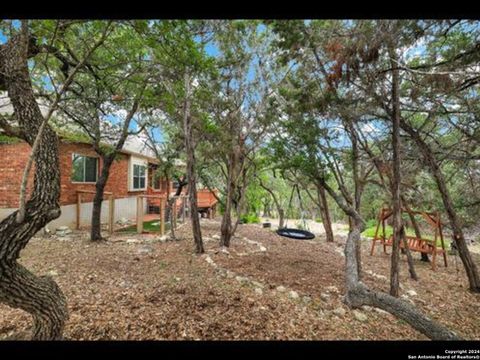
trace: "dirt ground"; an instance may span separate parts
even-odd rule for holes
[[[87,241],[87,232],[75,232],[66,238],[34,238],[21,254],[20,262],[39,275],[50,275],[57,281],[67,298],[70,315],[65,331],[65,339],[78,340],[117,339],[323,339],[426,339],[407,324],[391,315],[368,307],[353,311],[342,304],[344,276],[343,234],[337,235],[335,244],[327,244],[321,235],[311,241],[297,241],[280,237],[270,230],[257,225],[241,225],[228,251],[218,247],[219,220],[202,219],[202,229],[207,253],[200,256],[193,254],[193,242],[188,224],[178,228],[178,241],[161,241],[157,235],[116,234],[105,243],[93,244]],[[459,257],[450,256],[448,269],[439,260],[437,271],[432,271],[430,265],[419,261],[419,254],[415,254],[416,266],[420,279],[417,283],[409,279],[405,259],[402,259],[401,295],[411,301],[432,318],[451,328],[466,339],[480,339],[480,296],[470,293]],[[369,286],[388,291],[389,259],[379,248],[374,256],[369,256],[370,241],[365,241],[363,255],[364,282]],[[27,339],[31,320],[27,313],[0,304],[0,339]],[[480,266],[480,257],[475,254],[475,259]]]

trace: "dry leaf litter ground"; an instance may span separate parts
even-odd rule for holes
[[[352,311],[343,304],[344,280],[344,265],[343,248],[346,236],[337,234],[335,244],[327,244],[321,235],[311,241],[290,240],[258,225],[240,225],[229,249],[221,249],[218,245],[220,222],[216,220],[201,219],[206,253],[200,256],[193,254],[193,242],[188,224],[177,230],[178,241],[160,241],[158,235],[115,234],[102,244],[89,243],[86,231],[75,231],[66,239],[35,237],[22,252],[20,262],[37,274],[53,276],[67,297],[70,315],[65,331],[65,338],[75,340],[120,339],[323,339],[426,339],[404,322],[378,309],[366,307]],[[463,269],[458,257],[449,256],[449,268],[444,268],[440,262],[436,272],[431,271],[430,264],[414,261],[420,280],[416,282],[409,279],[405,259],[402,260],[401,296],[412,302],[432,318],[453,329],[466,339],[480,339],[480,296],[469,292]],[[378,250],[374,256],[369,256],[370,241],[364,241],[363,254],[364,282],[373,288],[388,291],[389,257]],[[0,304],[0,339],[27,339],[32,321],[27,313]],[[480,256],[474,253],[475,260],[480,263]]]

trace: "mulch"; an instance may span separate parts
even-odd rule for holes
[[[250,278],[264,285],[261,294],[249,285],[221,274],[205,261],[205,255],[195,255],[190,229],[186,225],[177,231],[179,240],[166,242],[151,241],[155,235],[117,234],[106,242],[95,244],[88,242],[85,232],[74,232],[69,241],[61,241],[57,238],[34,238],[22,252],[20,262],[38,275],[52,274],[67,298],[70,315],[64,334],[66,339],[79,340],[122,339],[128,340],[169,339],[322,339],[426,339],[407,324],[391,315],[378,313],[370,309],[360,311],[367,315],[367,321],[361,321],[342,303],[344,258],[340,255],[344,240],[340,236],[333,245],[320,238],[310,241],[299,241],[283,238],[257,225],[240,225],[228,253],[218,251],[218,241],[211,237],[220,233],[218,221],[201,220],[206,252],[218,266],[241,276]],[[460,261],[450,256],[450,265],[447,269],[440,265],[435,273],[428,264],[415,261],[420,280],[416,282],[409,279],[405,259],[401,271],[402,294],[412,289],[419,295],[410,297],[421,310],[467,339],[480,339],[480,323],[477,318],[480,308],[479,296],[468,292],[468,286]],[[0,338],[19,339],[27,337],[31,324],[31,316],[20,310],[0,305]],[[369,243],[364,243],[363,269],[387,276],[389,272],[389,257],[379,252],[371,257],[368,252]],[[387,291],[389,283],[364,273],[364,281],[368,286]],[[258,246],[245,242],[245,238],[261,243],[268,251],[258,251]],[[288,291],[295,291],[300,295],[300,299],[290,299]],[[333,309],[346,309],[345,315],[334,315]],[[282,285],[289,290],[283,293],[275,289]],[[138,243],[127,243],[126,239],[138,239]]]

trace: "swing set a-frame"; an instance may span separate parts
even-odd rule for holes
[[[439,212],[434,212],[414,211],[410,209],[402,209],[402,213],[406,213],[412,216],[421,215],[432,228],[434,231],[434,240],[405,235],[407,245],[410,251],[413,251],[432,255],[432,269],[436,270],[436,263],[435,263],[437,255],[443,255],[445,267],[447,267],[447,258],[442,228],[442,224]],[[387,253],[386,248],[388,246],[392,246],[393,242],[393,235],[390,235],[387,239],[386,232],[386,221],[394,212],[388,208],[382,208],[379,215],[379,219],[373,240],[371,250],[371,255],[373,255],[376,243],[380,242],[383,246],[384,253]],[[441,248],[437,248],[437,240],[440,239]],[[400,240],[400,248],[404,248],[404,242]],[[380,233],[380,226],[382,231]]]

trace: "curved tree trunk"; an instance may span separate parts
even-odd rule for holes
[[[183,176],[182,178],[178,179],[178,183],[179,185],[173,197],[170,197],[167,202],[165,212],[165,220],[169,220],[171,216],[171,212],[173,207],[173,203],[174,203],[176,198],[180,196],[184,187],[189,184],[188,183]],[[169,192],[167,189],[167,197]]]
[[[413,128],[401,117],[400,125],[405,132],[407,132],[417,145],[425,160],[436,182],[449,220],[453,231],[453,237],[468,278],[470,290],[473,292],[480,293],[480,276],[476,265],[472,258],[466,243],[465,238],[448,190],[444,176],[430,147],[422,138],[418,132]]]
[[[198,215],[196,182],[195,159],[195,149],[193,137],[192,120],[190,112],[190,78],[187,72],[184,77],[186,94],[184,104],[184,114],[183,121],[185,144],[185,148],[187,156],[187,174],[191,215],[192,228],[196,252],[198,254],[204,253],[203,243],[202,239],[200,223]]]
[[[281,204],[278,199],[273,190],[266,186],[263,182],[260,177],[257,177],[260,186],[268,192],[271,196],[273,200],[278,213],[279,218],[279,222],[278,227],[283,229],[284,225],[285,213],[283,208],[282,208]]]
[[[229,247],[233,231],[232,218],[231,214],[232,210],[233,203],[232,198],[233,198],[234,184],[232,178],[233,176],[231,167],[229,167],[228,174],[228,180],[227,187],[224,213],[222,217],[221,226],[221,233],[220,246]]]
[[[318,185],[317,188],[319,202],[320,208],[320,213],[325,231],[326,237],[326,242],[334,242],[334,238],[331,221],[325,190],[322,185]]]
[[[278,213],[279,217],[279,223],[278,227],[281,228],[285,227],[284,226],[284,220],[285,216],[284,211],[281,207],[277,208]]]
[[[324,185],[325,189],[335,201],[346,215],[352,218],[352,229],[348,235],[345,247],[346,288],[345,303],[352,308],[357,308],[366,305],[377,307],[388,312],[405,321],[415,329],[433,340],[458,340],[460,339],[454,332],[439,324],[420,312],[417,308],[405,301],[385,293],[369,289],[365,284],[360,281],[358,269],[357,244],[360,240],[361,234],[365,227],[365,223],[358,212],[344,201],[342,197],[338,195],[322,178],[318,180]]]
[[[60,216],[59,200],[60,196],[60,177],[58,153],[58,138],[52,129],[47,125],[44,131],[37,151],[33,154],[35,166],[33,191],[25,207],[25,217],[20,223],[16,222],[17,211],[0,222],[0,302],[26,311],[32,315],[34,323],[32,335],[33,339],[44,340],[60,339],[68,314],[65,297],[55,282],[49,276],[38,277],[16,262],[20,252],[26,246],[31,238],[50,221]],[[0,71],[4,77],[7,89],[23,138],[30,145],[34,144],[43,117],[34,96],[27,63],[26,25],[22,23],[22,33],[13,37],[5,44],[0,47]]]
[[[399,70],[395,68],[392,72],[392,128],[393,168],[392,185],[393,221],[393,239],[391,261],[390,292],[392,296],[398,297],[399,293],[399,278],[400,242],[403,242],[405,251],[407,257],[410,275],[414,280],[418,280],[414,266],[412,256],[408,248],[405,236],[405,230],[402,215],[401,180],[401,154],[400,131],[400,89]],[[395,50],[390,46],[389,51],[392,67],[396,66],[397,55]]]
[[[96,189],[95,195],[93,200],[93,204],[91,224],[91,241],[99,241],[103,240],[101,233],[101,212],[102,204],[104,197],[104,190],[109,177],[110,169],[113,162],[113,156],[102,157],[102,161],[103,161],[101,173],[95,185]]]

